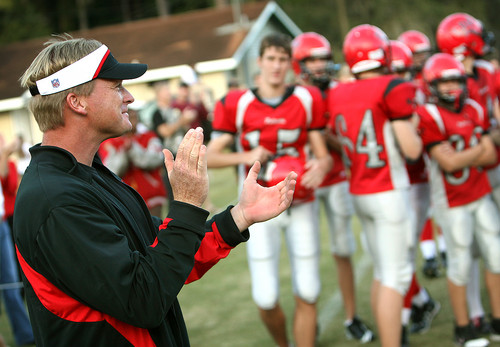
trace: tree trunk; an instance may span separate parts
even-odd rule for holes
[[[167,17],[169,14],[169,1],[167,0],[156,0],[156,3],[158,15],[160,17]]]
[[[76,0],[77,4],[79,27],[80,30],[84,31],[89,29],[88,21],[87,6],[87,0]]]

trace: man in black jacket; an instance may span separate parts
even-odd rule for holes
[[[200,278],[205,272],[239,243],[248,239],[248,225],[276,216],[288,207],[292,199],[296,176],[293,172],[282,182],[272,188],[263,188],[255,182],[261,165],[257,161],[246,179],[239,202],[206,223],[208,212],[200,208],[208,195],[208,178],[202,128],[189,130],[180,146],[175,160],[169,151],[165,149],[165,164],[172,186],[173,198],[168,215],[163,221],[150,215],[142,198],[103,165],[96,153],[101,142],[108,138],[122,135],[131,128],[126,107],[135,100],[122,84],[122,80],[136,78],[146,71],[146,64],[119,64],[101,42],[85,39],[52,40],[35,59],[21,79],[22,86],[29,89],[32,95],[30,107],[43,133],[42,143],[31,148],[32,159],[20,186],[15,208],[14,229],[18,257],[23,270],[27,301],[37,346],[190,346],[177,295],[184,284]]]

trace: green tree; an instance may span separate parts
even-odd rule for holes
[[[41,13],[38,10],[34,4],[28,0],[8,1],[10,0],[0,0],[0,44],[4,44],[24,40],[43,35],[47,35],[51,32],[45,16]]]

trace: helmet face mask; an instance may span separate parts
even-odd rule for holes
[[[324,36],[313,32],[307,32],[299,35],[292,41],[292,62],[295,74],[299,76],[304,80],[309,82],[322,89],[327,88],[336,71],[335,67],[336,67],[332,60],[332,53],[330,44]],[[315,68],[313,69],[307,66],[309,61],[319,61],[319,60],[323,61],[320,64],[314,63],[316,65],[323,65],[320,69]]]
[[[424,90],[429,97],[429,101],[436,103],[455,111],[459,112],[463,106],[464,102],[467,97],[466,76],[464,66],[453,56],[446,53],[437,53],[429,58],[423,68]],[[457,85],[450,85],[443,87],[440,83],[448,81],[457,81]]]
[[[437,98],[440,102],[450,106],[458,111],[464,103],[466,94],[466,86],[465,77],[460,78],[442,79],[436,79],[431,83],[430,88],[432,92]],[[440,91],[440,83],[451,81],[457,82],[460,87],[452,89],[448,89],[445,91]]]
[[[309,58],[307,58],[300,62],[300,68],[301,72],[300,75],[303,80],[308,80],[314,85],[324,91],[329,86],[332,79],[337,71],[337,66],[328,58],[323,58],[324,62],[324,66],[319,69],[313,70],[307,67]],[[315,59],[321,59],[320,57]]]

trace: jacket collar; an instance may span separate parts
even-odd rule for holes
[[[59,169],[90,182],[92,175],[96,170],[100,170],[105,167],[97,154],[94,156],[93,160],[92,167],[79,163],[73,155],[68,151],[62,148],[54,146],[42,146],[40,143],[30,148],[30,152],[32,156],[30,165],[34,164],[46,164],[55,166]]]

